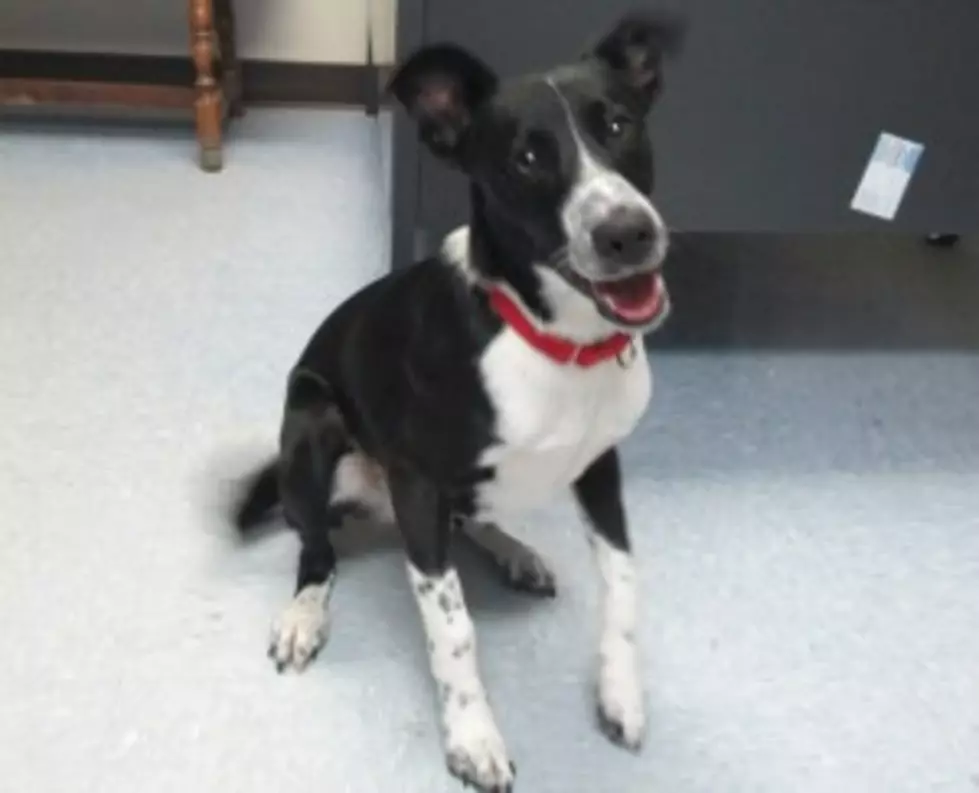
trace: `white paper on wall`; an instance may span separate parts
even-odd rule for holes
[[[885,132],[880,135],[867,167],[851,203],[853,210],[890,221],[895,218],[924,150],[924,145]]]

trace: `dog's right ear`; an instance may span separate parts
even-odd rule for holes
[[[677,55],[682,48],[686,33],[686,22],[683,17],[667,12],[635,11],[624,16],[611,31],[606,34],[590,54],[608,68],[637,98],[644,111],[648,110],[662,89],[662,63],[665,57]]]
[[[398,68],[388,84],[388,89],[418,123],[420,138],[436,155],[454,162],[459,162],[466,133],[476,108],[495,93],[498,82],[497,75],[479,59],[462,48],[449,44],[436,44],[422,48],[412,55]]]

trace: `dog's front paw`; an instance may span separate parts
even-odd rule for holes
[[[638,653],[635,644],[623,636],[603,642],[598,689],[598,718],[601,729],[612,742],[637,753],[642,745],[646,727],[645,706]]]
[[[482,793],[510,793],[514,787],[515,767],[509,760],[503,739],[495,723],[489,706],[484,702],[473,702],[463,709],[457,710],[446,721],[446,760],[450,772],[465,784],[473,786]]]
[[[297,671],[302,671],[316,656],[327,639],[329,631],[329,618],[326,602],[326,595],[321,586],[310,586],[300,592],[286,608],[272,626],[269,643],[268,654],[275,664],[278,671],[283,672],[290,666]]]

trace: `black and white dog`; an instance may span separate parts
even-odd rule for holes
[[[278,505],[302,539],[295,598],[273,627],[270,654],[279,668],[304,668],[325,641],[336,561],[329,534],[352,511],[395,522],[403,537],[410,583],[419,608],[440,703],[448,768],[483,791],[510,791],[515,772],[479,675],[474,629],[449,547],[462,535],[492,559],[510,584],[543,595],[555,594],[554,576],[537,553],[503,531],[500,517],[537,504],[559,489],[570,488],[585,515],[603,587],[603,621],[599,648],[598,709],[601,724],[613,741],[637,750],[645,725],[641,670],[635,638],[637,611],[636,581],[624,515],[617,444],[635,428],[651,396],[651,377],[641,339],[668,315],[669,303],[661,272],[668,245],[667,228],[650,199],[655,169],[644,122],[662,87],[662,62],[681,43],[681,25],[669,16],[633,14],[619,22],[583,60],[503,84],[481,60],[453,45],[427,46],[407,59],[392,78],[391,91],[418,123],[422,140],[437,156],[466,173],[471,185],[472,221],[446,238],[441,254],[369,284],[326,319],[303,352],[289,380],[279,456],[252,481],[235,517],[241,530],[257,524]]]

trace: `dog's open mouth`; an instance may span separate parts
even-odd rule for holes
[[[592,281],[590,284],[593,296],[598,304],[611,319],[627,326],[647,326],[661,318],[667,308],[668,302],[664,281],[659,271],[652,271],[612,281]]]

